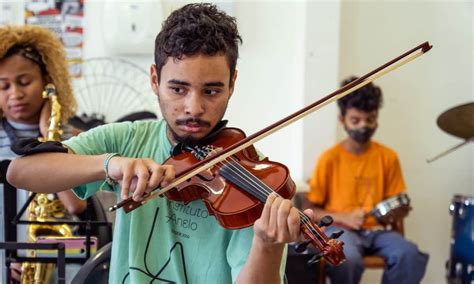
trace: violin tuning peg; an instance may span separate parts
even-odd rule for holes
[[[308,259],[307,265],[310,266],[311,266],[319,262],[324,255],[324,253],[320,252],[319,253],[314,255],[309,261]]]
[[[331,239],[336,239],[340,237],[344,232],[343,230],[340,230],[333,232],[330,236]]]
[[[318,225],[320,227],[325,227],[330,226],[333,222],[333,218],[331,216],[327,215],[327,216],[322,217],[319,222]]]
[[[308,239],[307,240],[297,243],[294,247],[295,252],[300,253],[304,252],[311,241],[312,240]]]

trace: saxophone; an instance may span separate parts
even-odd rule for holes
[[[27,211],[27,216],[29,221],[54,221],[65,218],[67,211],[59,199],[55,198],[53,194],[37,194],[30,204]],[[58,100],[54,84],[47,84],[42,94],[43,98],[51,100],[51,113],[47,136],[40,138],[40,141],[60,141],[62,132],[61,127],[61,106]],[[55,270],[55,263],[23,263],[22,268],[21,284],[48,284],[52,282],[52,277]],[[68,225],[52,225],[32,224],[28,226],[28,242],[36,242],[39,236],[52,236],[69,237],[73,236],[73,229]],[[36,250],[30,250],[26,252],[29,257],[36,257]]]

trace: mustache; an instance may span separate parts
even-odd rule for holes
[[[202,120],[198,118],[187,118],[185,119],[177,119],[176,122],[177,125],[184,125],[192,123],[193,124],[197,124],[198,126],[205,127],[209,127],[211,126],[210,122]]]

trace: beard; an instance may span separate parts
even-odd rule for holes
[[[174,140],[178,143],[181,143],[185,145],[195,145],[198,143],[201,138],[196,138],[190,135],[178,135],[170,126],[169,129],[172,135]]]

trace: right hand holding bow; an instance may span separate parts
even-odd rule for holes
[[[175,172],[173,167],[169,165],[162,165],[157,163],[151,159],[143,159],[129,158],[116,156],[110,159],[108,166],[108,172],[110,177],[121,185],[121,198],[126,200],[129,196],[129,192],[133,193],[132,197],[134,201],[141,201],[143,195],[150,192],[159,186],[164,187],[175,177]]]

